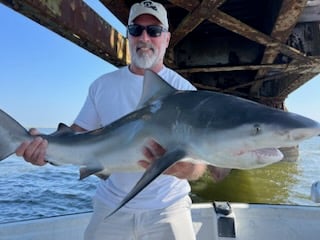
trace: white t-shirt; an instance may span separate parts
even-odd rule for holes
[[[139,102],[142,93],[143,83],[143,76],[134,74],[130,71],[128,67],[123,67],[113,72],[109,73],[103,75],[92,83],[85,103],[75,121],[76,124],[85,129],[92,130],[106,125],[135,110]],[[172,176],[165,175],[161,175],[134,198],[125,205],[124,209],[128,210],[151,209],[160,209],[168,206],[185,196],[190,192],[190,186],[186,180],[182,180]],[[101,182],[98,186],[95,197],[111,208],[115,208],[133,187],[143,174],[139,173],[114,173],[106,180]],[[181,76],[169,68],[164,67],[158,74],[170,84],[177,89],[182,90],[196,90],[191,84]]]

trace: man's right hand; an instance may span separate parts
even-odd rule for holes
[[[46,164],[45,157],[46,152],[48,144],[47,140],[46,140],[41,137],[37,137],[33,139],[35,140],[23,142],[16,150],[16,154],[17,156],[21,156],[28,162],[32,163],[32,164],[41,166]],[[31,135],[37,135],[40,133],[35,129],[33,128],[29,130],[29,131]]]

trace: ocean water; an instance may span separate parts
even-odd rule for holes
[[[8,222],[45,217],[55,216],[80,212],[85,212],[92,209],[91,198],[94,193],[98,179],[92,176],[82,181],[78,180],[79,176],[77,168],[70,166],[55,167],[48,164],[42,167],[34,166],[17,157],[11,157],[0,163],[0,222]]]
[[[91,199],[94,194],[98,181],[98,177],[91,176],[84,180],[79,180],[78,168],[73,166],[52,166],[48,164],[42,167],[34,166],[15,156],[11,156],[5,160],[0,162],[0,223],[55,216],[83,212],[92,211]],[[233,171],[227,179],[218,185],[204,179],[192,184],[193,191],[192,196],[195,201],[202,201],[225,200],[240,202],[258,202],[303,205],[317,205],[310,200],[310,190],[311,184],[315,181],[320,180],[320,136],[306,141],[300,145],[300,160],[294,163],[281,163],[257,170],[243,171]]]
[[[39,167],[26,162],[21,158],[13,155],[0,162],[0,223],[9,222],[55,216],[82,212],[86,212],[92,210],[91,199],[95,191],[99,179],[92,175],[84,180],[79,180],[79,171],[77,167],[69,165],[63,166],[53,166],[49,164]],[[40,129],[41,132],[46,133],[53,132],[53,129]]]
[[[192,195],[195,201],[201,202],[214,201],[229,201],[234,202],[257,203],[283,204],[296,205],[307,205],[316,206],[320,205],[311,201],[310,192],[312,183],[320,180],[320,137],[316,137],[300,144],[299,149],[299,160],[295,162],[279,162],[266,167],[252,170],[232,170],[231,174],[219,183],[214,183],[211,177],[206,176],[192,184]]]

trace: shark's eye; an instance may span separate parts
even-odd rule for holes
[[[262,129],[261,128],[259,124],[254,124],[254,126],[252,127],[254,127],[253,131],[254,135],[256,135],[260,134]]]

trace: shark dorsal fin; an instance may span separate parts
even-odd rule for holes
[[[161,99],[177,91],[178,90],[174,88],[163,79],[157,74],[152,71],[153,70],[146,69],[144,74],[143,87],[142,95],[137,108],[141,108],[158,99]]]

